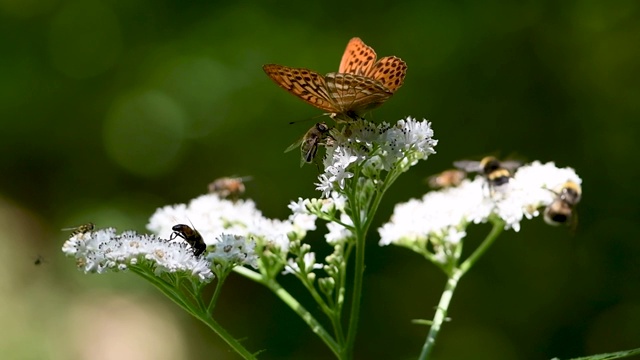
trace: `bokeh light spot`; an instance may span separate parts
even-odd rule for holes
[[[232,70],[220,63],[208,58],[183,56],[174,59],[159,68],[156,76],[160,86],[184,105],[190,115],[190,124],[187,130],[190,137],[202,137],[223,126],[225,122],[229,120],[228,115],[229,100],[231,95],[237,88]]]
[[[104,130],[104,140],[107,153],[118,164],[132,173],[145,176],[153,176],[170,170],[179,158],[179,150],[183,141],[186,118],[183,110],[173,99],[162,92],[152,90],[147,92],[135,93],[127,95],[115,103],[106,120]]]

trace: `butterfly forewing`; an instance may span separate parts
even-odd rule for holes
[[[376,54],[374,50],[363,42],[361,39],[356,37],[351,39],[348,44],[343,55],[338,72],[341,73],[348,73],[362,76],[366,76],[374,65],[376,58]]]
[[[399,58],[394,56],[389,56],[381,59],[373,66],[367,76],[378,81],[392,93],[393,93],[403,85],[407,67],[405,62]]]
[[[278,85],[309,104],[328,112],[336,112],[336,107],[328,93],[324,77],[317,73],[307,69],[301,68],[292,68],[280,65],[272,64],[263,65],[264,72]]]

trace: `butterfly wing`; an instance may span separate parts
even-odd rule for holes
[[[403,84],[406,73],[407,65],[402,59],[394,56],[388,56],[381,59],[371,67],[371,69],[364,75],[378,81],[392,93],[395,93]]]
[[[335,105],[329,95],[324,77],[316,72],[302,68],[292,68],[280,65],[272,64],[267,64],[262,67],[265,72],[276,84],[307,103],[320,109],[332,113],[337,112]]]
[[[355,37],[350,40],[346,48],[342,58],[338,72],[364,76],[370,72],[375,63],[377,57],[375,51],[367,45],[359,38]]]
[[[347,114],[352,113],[358,114],[370,110],[379,106],[387,100],[392,94],[389,90],[377,81],[367,77],[350,74],[338,73],[330,73],[325,75],[325,79],[329,94],[338,109],[337,113]]]

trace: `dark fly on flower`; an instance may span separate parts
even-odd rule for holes
[[[172,227],[173,232],[169,239],[172,240],[179,237],[185,240],[193,249],[195,257],[201,254],[205,251],[207,246],[199,232],[193,228],[187,225],[183,224],[177,224]]]

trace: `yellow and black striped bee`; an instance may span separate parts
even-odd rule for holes
[[[576,224],[576,220],[575,207],[581,199],[582,190],[580,185],[572,181],[568,181],[562,185],[559,191],[553,191],[556,195],[556,199],[550,204],[546,208],[544,212],[544,218],[546,223],[556,226],[561,224],[574,225]]]
[[[469,172],[475,172],[483,174],[490,188],[495,188],[508,183],[512,176],[512,172],[522,165],[522,162],[511,160],[501,161],[492,156],[488,156],[479,161],[475,161],[463,160],[454,162],[454,166],[459,169]]]
[[[284,151],[288,152],[300,146],[301,156],[301,160],[300,164],[301,168],[305,163],[312,163],[317,153],[318,147],[321,145],[325,145],[334,140],[330,133],[331,128],[324,122],[319,122],[307,131],[303,137],[295,142]]]
[[[466,177],[466,172],[462,170],[456,169],[449,169],[451,170],[446,170],[438,174],[433,175],[427,178],[427,182],[430,187],[434,189],[451,187],[458,186]]]
[[[245,192],[246,189],[243,181],[250,180],[250,177],[222,177],[224,178],[219,178],[210,183],[208,186],[209,193],[214,193],[218,194],[222,198],[228,198],[236,199]]]
[[[72,231],[71,236],[82,234],[92,231],[95,229],[95,225],[90,222],[76,227],[66,228],[60,229],[63,231]]]
[[[201,254],[205,251],[207,246],[199,232],[193,228],[187,225],[183,224],[177,224],[172,227],[173,232],[169,239],[170,240],[180,237],[183,239],[193,248],[195,257]]]

